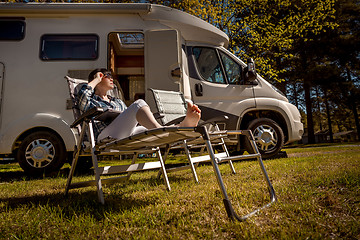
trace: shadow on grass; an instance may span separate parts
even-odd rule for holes
[[[85,215],[90,216],[99,221],[104,219],[109,212],[119,212],[130,211],[152,205],[155,203],[155,199],[141,199],[133,198],[131,195],[118,193],[105,193],[105,203],[103,206],[98,200],[96,189],[90,188],[81,192],[74,190],[70,191],[66,197],[64,191],[52,193],[32,194],[31,196],[7,197],[0,198],[0,211],[12,211],[16,209],[23,209],[26,211],[37,211],[39,209],[51,212],[61,212],[61,216],[71,220],[75,216]]]
[[[0,172],[0,181],[3,182],[11,182],[23,180],[25,180],[29,177],[22,171],[10,171],[8,172]]]
[[[14,171],[14,170],[6,172],[0,172],[0,182],[8,182],[21,181],[34,180],[39,179],[37,180],[48,178],[54,178],[56,177],[67,178],[69,174],[70,170],[69,166],[68,168],[62,168],[61,170],[49,173],[45,173],[41,175],[31,175],[26,173],[22,170]],[[94,170],[91,169],[84,171],[77,171],[74,176],[82,176],[93,175],[93,171]]]
[[[40,185],[36,192],[28,193],[22,189],[19,193],[9,197],[0,197],[0,211],[10,211],[13,209],[58,209],[64,215],[70,219],[75,215],[83,214],[92,216],[98,220],[103,219],[105,215],[111,212],[117,212],[130,211],[148,206],[156,203],[156,198],[144,198],[140,199],[133,197],[132,192],[134,192],[133,185],[140,184],[134,187],[136,191],[142,191],[146,188],[153,188],[158,186],[163,187],[164,193],[166,189],[162,176],[160,179],[156,177],[156,171],[153,171],[153,177],[148,175],[134,178],[129,180],[128,185],[120,183],[112,187],[105,185],[103,186],[105,201],[104,206],[99,202],[97,192],[95,186],[80,189],[71,189],[66,197],[65,194],[65,180],[63,187],[59,185],[42,189]],[[17,181],[23,181],[23,182],[40,179],[59,178],[67,179],[70,168],[64,168],[55,173],[38,177],[31,177],[27,175],[22,171],[0,172],[0,178],[2,183],[9,183]],[[187,177],[175,176],[169,181],[188,181]],[[92,170],[84,175],[93,176]],[[73,182],[78,182],[75,175]]]

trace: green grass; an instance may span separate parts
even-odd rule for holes
[[[53,176],[40,179],[31,179],[25,176],[17,164],[0,165],[0,239],[360,239],[360,146],[333,146],[301,147],[286,149],[289,158],[269,160],[264,162],[275,189],[278,199],[275,204],[244,222],[232,222],[227,217],[211,165],[202,166],[197,169],[201,184],[194,184],[190,170],[168,174],[172,191],[166,191],[162,179],[156,179],[157,172],[136,173],[132,177],[129,185],[118,184],[104,187],[106,205],[102,205],[97,202],[97,195],[94,188],[90,187],[79,190],[71,190],[67,199],[63,195],[69,165],[65,166],[60,172]],[[267,191],[257,162],[253,161],[235,162],[237,174],[233,175],[226,163],[220,166],[233,206],[239,214],[244,214],[269,201]],[[76,176],[73,181],[89,179],[92,176]]]

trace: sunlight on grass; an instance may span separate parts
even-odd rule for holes
[[[0,165],[0,216],[2,220],[0,224],[0,239],[260,239],[332,239],[360,239],[360,210],[359,206],[360,192],[360,146],[322,146],[314,148],[295,148],[286,150],[290,158],[268,160],[264,162],[277,194],[278,202],[243,223],[230,221],[227,217],[220,192],[211,165],[200,166],[197,170],[200,182],[196,184],[189,170],[168,174],[172,190],[167,192],[162,179],[157,179],[157,172],[153,171],[133,174],[128,185],[118,184],[104,187],[106,205],[98,204],[95,188],[91,187],[78,190],[71,190],[67,198],[63,196],[69,165],[67,165],[58,173],[51,176],[35,179],[27,177],[16,164]],[[233,205],[239,214],[245,214],[269,201],[266,187],[257,162],[253,161],[242,161],[234,164],[238,174],[232,174],[227,164],[222,164],[220,168]],[[93,178],[89,175],[75,176],[74,181],[89,180]],[[185,162],[184,157],[172,156],[172,162]]]

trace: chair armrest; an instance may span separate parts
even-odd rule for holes
[[[220,116],[214,117],[205,121],[202,121],[197,125],[201,126],[205,125],[211,123],[209,124],[215,125],[220,122],[223,122],[229,120],[229,117],[227,115],[224,115]]]
[[[173,125],[178,124],[185,118],[185,116],[181,116],[181,117],[176,118],[170,121],[163,125],[165,126],[169,126]],[[155,113],[153,113],[154,118],[157,119],[161,119],[165,117],[165,115],[157,112]]]
[[[179,124],[180,123],[184,120],[185,116],[181,116],[181,117],[176,118],[166,123],[165,126],[170,126],[175,124]]]
[[[102,113],[100,113],[97,117],[96,115],[95,120],[97,120],[105,122],[112,122],[120,113],[121,115],[121,111],[119,111],[112,109],[108,109],[106,110]]]
[[[208,124],[216,125],[217,123],[226,121],[230,118],[228,116],[224,115],[220,116],[219,116],[206,120],[207,121],[200,120],[198,124],[198,126],[202,126]],[[172,125],[181,123],[184,120],[185,116],[181,116],[165,124],[165,126],[170,126]],[[158,115],[160,116],[159,118],[163,117],[165,116]]]
[[[153,113],[154,118],[156,119],[160,119],[166,117],[164,115],[157,112],[155,113]]]
[[[75,119],[75,120],[71,125],[70,127],[73,128],[80,124],[81,123],[85,120],[99,115],[105,111],[101,108],[92,108],[82,114],[79,118]]]

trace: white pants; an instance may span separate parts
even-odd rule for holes
[[[137,126],[138,122],[136,118],[136,115],[139,109],[145,106],[148,106],[144,100],[140,99],[133,103],[123,112],[118,116],[103,130],[101,132],[98,137],[98,140],[100,140],[110,136],[111,137],[116,139],[120,139],[125,138],[130,136],[147,130],[144,126]]]

